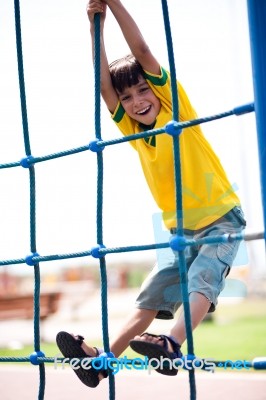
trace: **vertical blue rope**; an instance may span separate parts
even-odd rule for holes
[[[165,30],[167,45],[169,63],[171,79],[172,103],[173,120],[178,122],[179,118],[179,113],[178,92],[173,45],[168,8],[167,0],[162,0],[162,6]],[[184,311],[186,331],[188,352],[189,354],[194,355],[193,335],[192,330],[191,317],[189,303],[189,298],[187,282],[187,271],[184,251],[179,251],[179,267],[181,284],[182,296]],[[180,150],[180,142],[179,137],[175,136],[174,135],[173,140],[175,167],[176,197],[177,236],[184,236],[183,225],[182,187],[181,163]],[[189,371],[190,391],[190,400],[196,400],[196,394],[195,371],[193,369]]]
[[[22,121],[23,127],[24,143],[25,151],[26,155],[31,155],[28,124],[27,112],[26,95],[25,91],[24,70],[23,64],[22,43],[21,31],[20,14],[20,5],[19,0],[14,0],[15,21],[16,37],[17,55],[18,71],[20,91],[20,99],[21,105]]]
[[[27,107],[25,85],[24,74],[21,30],[20,7],[19,0],[14,0],[15,24],[17,55],[18,72],[20,93],[21,110],[25,152],[27,157],[31,155],[30,141],[29,134],[27,111]],[[34,266],[34,344],[34,348],[36,352],[40,351],[40,272],[39,263]],[[30,201],[30,249],[32,253],[36,253],[36,201],[35,178],[35,173],[34,166],[29,167]],[[38,399],[42,400],[44,398],[45,384],[45,370],[44,363],[39,365],[40,382]]]
[[[173,107],[172,108],[173,118],[175,121],[179,121],[179,104],[178,99],[177,78],[176,73],[175,62],[172,37],[171,30],[169,14],[167,0],[162,0],[162,7],[164,22],[165,32],[167,44],[168,57],[169,63],[170,72],[171,76],[172,102]]]
[[[101,89],[100,85],[101,71],[101,55],[100,32],[100,14],[95,14],[94,54],[95,60],[94,59],[95,66],[94,70],[95,90],[95,130],[97,139],[101,140]],[[102,318],[102,327],[104,348],[106,352],[110,352],[109,338],[108,315],[107,281],[106,262],[103,256],[100,260],[101,282],[101,296]],[[98,151],[97,154],[97,245],[103,245],[103,156],[102,151]],[[115,383],[113,374],[109,374],[109,396],[110,400],[115,400]]]

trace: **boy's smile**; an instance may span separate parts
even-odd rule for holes
[[[150,111],[151,107],[152,106],[147,106],[149,107],[146,107],[142,110],[136,113],[139,115],[145,115]]]
[[[148,125],[152,124],[155,120],[160,110],[161,106],[160,100],[157,98],[144,78],[140,76],[137,84],[125,88],[122,93],[118,93],[120,101],[126,113],[133,119],[143,124]]]

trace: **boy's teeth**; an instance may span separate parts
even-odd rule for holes
[[[142,114],[146,112],[149,108],[150,107],[146,107],[146,108],[136,113],[138,114]]]

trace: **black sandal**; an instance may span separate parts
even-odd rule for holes
[[[65,358],[95,358],[95,356],[92,356],[85,353],[81,346],[84,340],[82,336],[78,335],[74,337],[70,334],[66,332],[62,331],[57,334],[56,339],[57,344],[61,352]],[[84,385],[94,388],[100,383],[99,377],[99,373],[102,373],[104,377],[107,377],[107,371],[102,371],[97,370],[92,367],[88,369],[83,368],[81,364],[78,368],[73,370]],[[99,355],[99,350],[95,347],[96,351],[96,357],[100,356]]]
[[[141,336],[147,335],[155,337],[160,339],[164,342],[162,346],[158,344],[134,339],[129,342],[131,348],[138,353],[148,357],[150,359],[155,359],[161,361],[163,358],[168,359],[173,361],[178,358],[182,358],[182,354],[180,350],[180,345],[173,336],[161,335],[156,335],[145,332]],[[167,363],[165,360],[164,365],[160,365],[160,368],[155,368],[156,371],[164,375],[173,376],[177,375],[178,371],[177,366],[173,368],[173,363]],[[173,351],[169,351],[169,341],[173,347]]]

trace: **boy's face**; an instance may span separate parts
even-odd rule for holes
[[[126,113],[133,119],[143,124],[148,125],[152,124],[156,119],[156,118],[159,113],[161,106],[160,100],[157,98],[144,78],[141,75],[137,84],[130,87],[126,87],[123,91],[118,93],[119,99]]]

